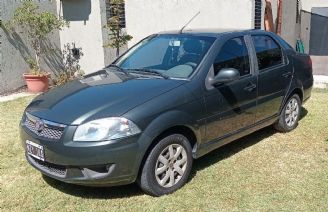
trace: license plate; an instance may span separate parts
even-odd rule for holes
[[[31,156],[43,161],[44,161],[44,151],[43,146],[40,145],[28,140],[26,140],[26,146],[27,154],[31,155]]]

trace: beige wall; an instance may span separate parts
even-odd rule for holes
[[[193,16],[199,11],[202,13],[185,29],[192,28],[230,28],[246,29],[253,28],[254,12],[254,0],[193,0],[125,0],[126,8],[126,20],[127,32],[135,38],[128,44],[131,46],[146,36],[162,31],[179,29]]]
[[[306,11],[312,12],[311,11],[312,7],[328,7],[328,0],[301,0],[302,9]]]
[[[281,36],[282,37],[293,47],[295,48],[296,44],[296,40],[298,37],[297,33],[296,32],[296,9],[297,1],[295,0],[287,0],[283,1],[282,16]]]
[[[77,47],[81,47],[84,54],[80,61],[81,69],[85,71],[85,73],[90,73],[99,70],[105,66],[104,55],[103,28],[104,24],[101,16],[105,10],[101,10],[100,4],[102,3],[102,0],[63,0],[57,2],[58,13],[70,22],[70,27],[60,31],[60,41],[62,46],[67,43],[75,42]]]
[[[309,53],[309,43],[310,39],[311,21],[311,14],[309,13],[302,12],[301,15],[301,24],[300,37],[303,43],[304,47],[306,53]]]

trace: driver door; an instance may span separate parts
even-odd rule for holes
[[[236,68],[240,73],[240,78],[232,82],[214,86],[206,91],[205,99],[207,110],[207,119],[206,134],[208,142],[219,138],[223,138],[251,125],[255,122],[257,90],[257,77],[251,72],[249,52],[246,45],[244,37],[237,37],[229,40],[223,45],[213,64],[214,76],[223,68]]]

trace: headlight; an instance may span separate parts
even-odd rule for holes
[[[95,120],[89,122],[81,125],[76,129],[73,140],[76,141],[96,141],[111,140],[125,137],[137,134],[141,132],[139,128],[131,121],[125,118],[115,117],[110,117],[112,118],[107,118]]]

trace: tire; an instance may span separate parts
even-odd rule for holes
[[[298,126],[298,122],[300,118],[301,106],[301,102],[300,97],[296,94],[295,94],[289,98],[286,103],[282,111],[278,120],[274,125],[274,128],[279,131],[284,133],[289,132],[296,128]]]
[[[182,187],[187,181],[189,177],[191,171],[193,159],[192,156],[192,149],[189,140],[184,136],[180,134],[172,134],[160,140],[157,145],[153,148],[147,157],[143,167],[139,178],[138,183],[140,187],[144,192],[153,196],[160,196],[172,193]],[[156,175],[156,169],[158,173]]]

